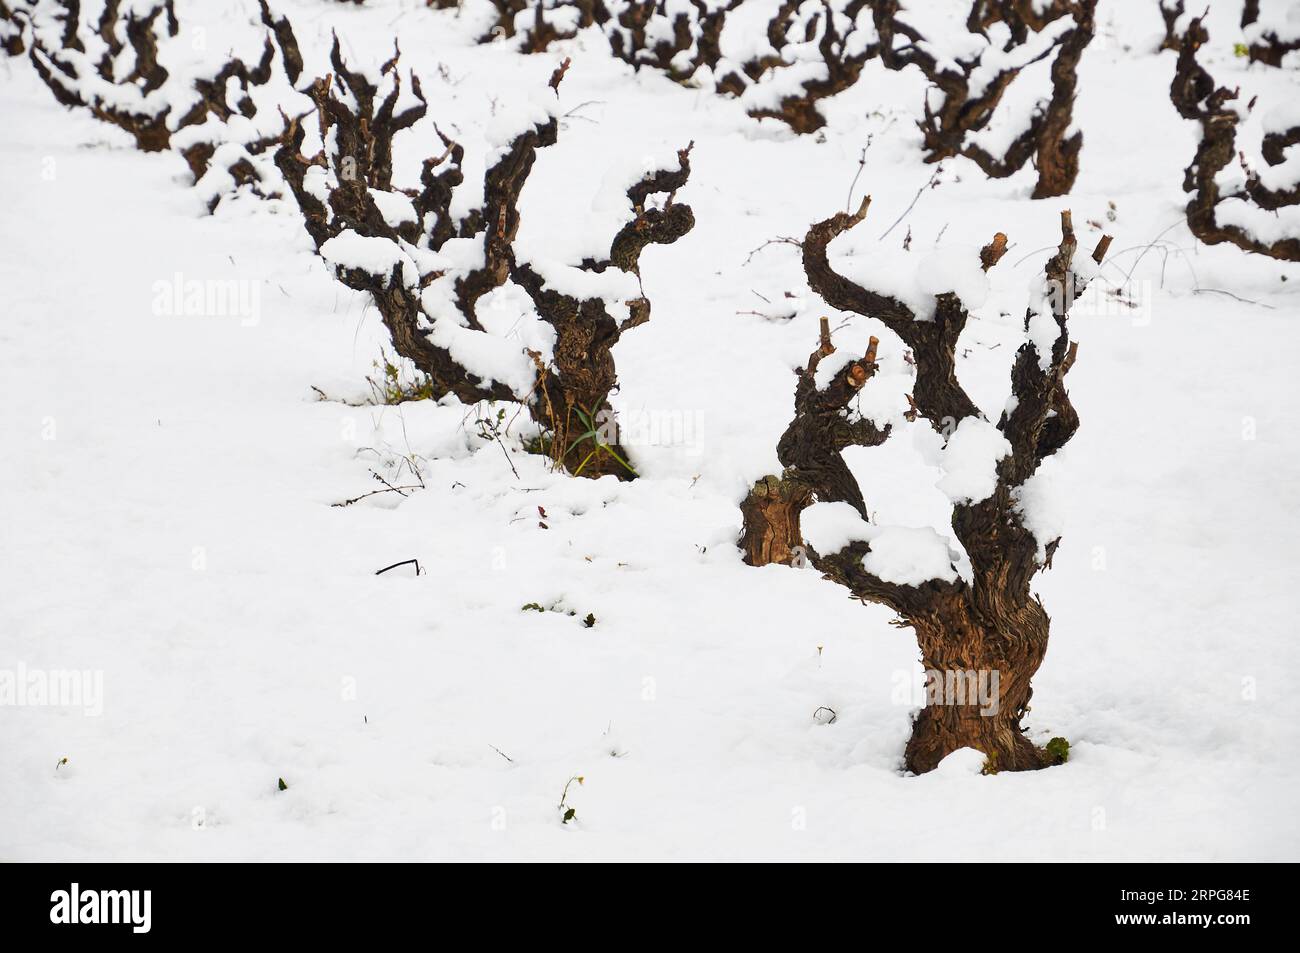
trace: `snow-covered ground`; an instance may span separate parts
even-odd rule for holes
[[[372,307],[330,277],[291,207],[241,196],[207,215],[179,155],[139,153],[118,130],[57,105],[24,58],[0,59],[0,668],[102,672],[100,705],[0,707],[0,859],[392,859],[1297,860],[1298,588],[1300,267],[1194,242],[1182,223],[1182,176],[1196,137],[1167,100],[1174,53],[1152,53],[1161,27],[1155,4],[1102,0],[1096,38],[1083,57],[1076,121],[1086,135],[1079,180],[1068,199],[1030,201],[1034,170],[991,181],[964,159],[923,166],[913,122],[923,81],[869,65],[860,84],[824,105],[830,125],[811,137],[748,118],[739,103],[613,62],[601,38],[582,36],[534,58],[471,41],[480,24],[415,0],[343,4],[298,0],[275,4],[316,47],[335,29],[358,62],[385,60],[397,33],[439,125],[481,157],[495,109],[543,85],[563,53],[574,58],[561,89],[562,130],[525,187],[520,248],[542,252],[581,234],[606,170],[696,142],[688,187],[696,229],[641,259],[655,315],[617,345],[620,415],[658,427],[658,442],[629,440],[642,480],[574,480],[479,436],[473,409],[453,405],[358,406],[388,338]],[[900,768],[920,671],[914,635],[808,569],[745,567],[736,548],[740,500],[752,479],[777,469],[774,444],[791,417],[792,368],[808,358],[825,306],[807,290],[795,247],[777,242],[870,193],[871,216],[834,249],[904,275],[940,244],[977,248],[1002,229],[1013,243],[963,341],[960,374],[990,415],[1001,409],[1030,286],[1058,238],[1058,210],[1069,206],[1089,248],[1102,225],[1116,236],[1105,278],[1132,291],[1138,308],[1118,306],[1098,282],[1072,315],[1080,357],[1068,380],[1083,428],[1049,469],[1065,538],[1037,588],[1053,619],[1050,652],[1034,683],[1033,738],[1068,737],[1069,764],[1040,772],[986,776],[960,757],[919,778]],[[891,522],[950,531],[931,438],[918,422],[881,447],[850,453],[869,506]],[[257,289],[249,307],[227,316],[166,314],[158,283],[229,280]],[[1291,77],[1232,56],[1234,11],[1219,11],[1208,62],[1220,82],[1293,98]],[[855,317],[835,337],[848,349],[881,336],[881,387],[907,388],[901,356],[882,327]],[[177,3],[185,28],[257,22],[253,0]],[[370,467],[409,484],[416,464],[427,489],[330,506],[375,488]],[[399,141],[398,180],[409,180],[434,147],[429,129]],[[576,819],[562,825],[556,806],[570,777]],[[426,574],[375,570],[417,557]]]

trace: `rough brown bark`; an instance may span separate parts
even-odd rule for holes
[[[792,565],[803,558],[803,540],[799,516],[812,500],[812,488],[794,475],[785,477],[767,476],[756,482],[741,505],[743,524],[742,536],[739,544],[747,564],[757,567],[772,564]]]
[[[1025,737],[1021,723],[1028,709],[1032,691],[1029,683],[1047,653],[1048,617],[1036,601],[1004,606],[993,624],[976,614],[969,600],[955,597],[937,600],[932,612],[912,619],[925,671],[937,673],[998,673],[996,706],[976,702],[961,704],[951,699],[924,707],[915,721],[905,752],[905,762],[916,774],[931,770],[949,754],[964,747],[973,747],[987,755],[989,770],[1030,770],[1046,766],[1054,760]]]

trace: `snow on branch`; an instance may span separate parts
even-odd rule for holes
[[[964,24],[952,20],[950,4],[893,0],[783,0],[775,5],[763,0],[675,0],[494,0],[499,22],[482,41],[506,37],[524,52],[541,52],[554,40],[571,38],[588,28],[604,33],[612,54],[636,68],[658,69],[675,81],[738,97],[749,116],[781,120],[797,133],[812,133],[826,125],[819,103],[858,84],[867,63],[878,60],[887,70],[919,69],[930,82],[920,122],[927,162],[964,155],[991,177],[1010,176],[1032,161],[1039,175],[1034,197],[1067,194],[1077,174],[1082,137],[1072,124],[1078,62],[1093,36],[1096,0],[972,0]],[[999,116],[1005,92],[1027,67],[1049,59],[1050,96],[1036,100],[1026,115]]]
[[[137,147],[146,152],[162,151],[170,147],[170,134],[180,125],[174,111],[179,104],[187,116],[189,107],[160,92],[169,75],[157,60],[160,39],[177,35],[178,27],[170,2],[133,5],[120,17],[120,0],[105,0],[95,30],[83,29],[81,0],[38,3],[32,14],[33,32],[30,59],[38,74],[63,106],[88,108],[97,118],[122,128],[135,138]]]
[[[671,79],[739,97],[750,116],[783,120],[797,133],[812,133],[826,124],[816,103],[856,84],[865,64],[879,54],[869,0],[784,0],[776,5],[748,0],[612,0],[604,3],[575,0],[492,0],[499,11],[498,23],[483,41],[500,36],[516,39],[522,52],[541,52],[554,40],[571,38],[581,29],[593,27],[604,34],[612,55],[634,67],[660,70]]]
[[[36,0],[0,0],[0,50],[10,56],[21,56],[27,49],[26,32],[31,20],[31,9]]]
[[[771,117],[785,122],[797,133],[812,133],[827,123],[817,104],[857,84],[866,63],[879,55],[880,47],[869,4],[863,0],[852,0],[835,4],[785,4],[769,24],[767,34],[777,54],[747,61],[743,70],[750,83],[739,96],[748,113],[755,118]]]
[[[936,294],[933,315],[923,321],[908,303],[845,278],[831,266],[826,253],[829,242],[864,219],[870,201],[866,199],[856,214],[841,213],[811,227],[804,243],[805,267],[810,286],[831,306],[881,320],[913,353],[916,371],[911,408],[946,440],[940,464],[946,473],[938,485],[954,502],[954,529],[971,558],[977,584],[1013,581],[1005,573],[1016,566],[1014,579],[1026,586],[1048,541],[1038,541],[1025,527],[1016,506],[1018,488],[1034,475],[1043,459],[1059,450],[1077,430],[1078,419],[1063,382],[1078,353],[1069,339],[1067,323],[1071,304],[1084,290],[1109,248],[1110,238],[1101,239],[1091,257],[1076,261],[1077,242],[1069,212],[1062,212],[1060,245],[1045,267],[1044,276],[1028,307],[1024,323],[1025,337],[1011,371],[1012,399],[995,427],[977,408],[956,377],[956,344],[969,316],[962,294],[948,290]],[[975,267],[987,271],[1006,253],[1007,237],[999,232],[980,253]],[[962,285],[961,281],[935,279],[933,286]],[[888,589],[875,580],[869,586],[878,595]],[[891,604],[903,605],[904,596],[894,592]],[[854,503],[852,494],[836,496]]]

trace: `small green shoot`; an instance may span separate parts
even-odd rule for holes
[[[571,821],[576,820],[576,810],[567,804],[567,797],[571,786],[575,781],[581,786],[584,782],[584,776],[573,776],[566,783],[562,792],[562,796],[558,808],[560,810],[562,818],[562,824],[567,824]]]
[[[570,409],[572,414],[576,414],[585,430],[569,446],[564,455],[565,459],[585,441],[591,441],[592,448],[573,472],[574,477],[578,476],[592,459],[603,451],[611,456],[631,474],[638,475],[636,470],[614,450],[612,446],[601,439],[600,430],[594,419],[594,415],[585,408],[575,406]]]
[[[390,359],[386,353],[381,352],[380,359],[373,361],[372,365],[378,372],[377,376],[365,378],[371,389],[372,402],[376,404],[395,405],[408,401],[436,399],[433,379],[417,370],[409,378],[404,375],[402,369]]]

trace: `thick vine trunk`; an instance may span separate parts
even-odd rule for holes
[[[932,770],[950,753],[967,746],[985,753],[989,771],[1038,769],[1054,762],[1052,758],[1027,739],[1019,725],[1030,704],[1032,678],[1046,654],[1049,619],[1036,600],[1023,605],[991,605],[993,620],[973,607],[966,592],[944,596],[923,616],[909,620],[914,627],[928,676],[926,706],[917,717],[904,755],[908,769],[919,774]]]
[[[1061,243],[1043,268],[1048,288],[1073,291],[1026,310],[1024,338],[1011,371],[1012,399],[995,426],[1010,448],[996,465],[996,486],[981,498],[955,502],[951,526],[969,561],[968,572],[934,575],[920,583],[898,581],[871,568],[875,535],[851,540],[836,553],[807,548],[812,566],[862,600],[884,604],[914,629],[929,678],[927,704],[915,721],[905,754],[907,768],[918,774],[933,770],[948,754],[967,746],[983,752],[988,771],[1036,769],[1068,759],[1068,740],[1055,737],[1041,750],[1026,738],[1020,723],[1029,709],[1032,679],[1046,654],[1050,619],[1030,586],[1036,573],[1049,566],[1059,540],[1040,540],[1029,527],[1018,504],[1020,491],[1044,461],[1069,441],[1080,423],[1063,383],[1078,354],[1067,327],[1070,302],[1086,287],[1072,267],[1078,244],[1069,210],[1061,212]],[[956,374],[956,350],[969,313],[955,292],[936,295],[933,319],[921,322],[909,306],[890,295],[853,282],[830,267],[828,243],[865,219],[869,198],[856,213],[839,213],[810,227],[803,242],[804,269],[811,287],[829,306],[878,319],[911,350],[917,375],[909,400],[911,417],[922,417],[950,440],[969,423],[982,430],[992,426],[963,388]],[[979,255],[986,272],[1007,253],[1008,238],[999,231]],[[1058,331],[1050,346],[1029,329],[1050,319]],[[1091,256],[1096,265],[1103,263],[1112,239],[1103,234]],[[836,441],[829,449],[833,456],[854,441]],[[1093,0],[1082,0],[1090,15]]]

